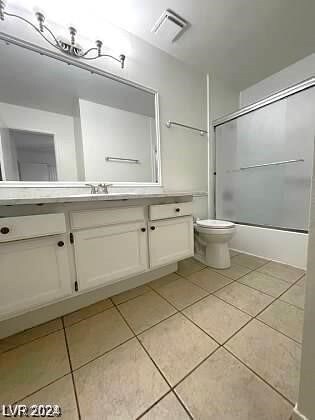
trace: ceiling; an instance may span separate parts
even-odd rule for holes
[[[78,0],[67,0],[59,11],[64,19],[85,22],[89,20],[94,29],[98,27],[100,32],[106,21],[114,24],[132,33],[183,61],[196,67],[204,72],[208,72],[228,83],[237,90],[241,90],[263,79],[302,58],[314,52],[315,18],[315,0],[309,0],[115,0],[102,1],[91,0],[83,7],[78,7]],[[166,8],[170,8],[190,22],[191,28],[175,43],[169,43],[161,40],[151,32],[151,28]],[[56,2],[52,0],[41,0],[42,9],[48,8],[51,17],[56,8]],[[34,0],[23,0],[25,6]],[[14,0],[21,3],[21,0]]]

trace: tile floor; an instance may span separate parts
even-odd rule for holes
[[[177,419],[245,419],[288,420],[297,397],[302,330],[305,284],[303,271],[259,258],[233,252],[231,269],[213,270],[191,258],[181,262],[177,272],[140,287],[105,300],[65,316],[0,341],[0,401],[7,404],[19,402],[25,404],[52,403],[61,405],[63,419]]]

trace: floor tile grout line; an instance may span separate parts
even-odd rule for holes
[[[280,301],[280,302],[285,304],[289,306],[304,312],[304,308],[301,307],[293,304],[287,301],[283,300],[279,298],[277,298],[275,299]],[[285,293],[289,290],[290,289],[287,289]]]
[[[146,348],[140,339],[131,326],[120,311],[120,310],[117,306],[117,309],[129,327],[133,332],[138,342],[149,358],[164,380],[171,390],[173,389],[172,385],[171,384],[163,373]],[[189,413],[185,406],[183,406],[190,418],[192,418]],[[153,408],[157,403],[156,401],[155,404],[150,408]],[[174,315],[177,313],[173,314]]]
[[[277,332],[280,333],[287,338],[293,341],[300,346],[302,346],[302,342],[300,342],[293,338],[281,331],[270,325],[261,319],[257,318],[253,318],[255,319],[268,327]]]
[[[263,312],[267,309],[267,307],[257,314],[258,315],[253,316],[246,313],[247,315],[251,316],[251,319],[238,330],[229,337],[222,345],[223,346],[231,340],[247,326],[251,321],[255,320],[262,323],[271,329],[287,338],[291,340],[300,346],[303,344],[301,343],[300,343],[291,337],[285,334],[281,331],[269,325],[263,321],[258,318],[257,317]],[[268,307],[272,305],[277,299],[275,299]]]
[[[263,292],[260,292],[263,294],[269,297],[272,297],[273,299],[265,308],[260,311],[255,315],[250,315],[253,316],[255,318],[259,315],[270,306],[277,300],[281,300],[281,297],[291,289],[295,284],[296,283],[291,283],[288,288],[277,297],[276,298]],[[216,295],[214,294],[218,292],[214,292],[213,294],[225,302],[230,304],[243,312],[247,313],[245,311],[228,302]],[[239,283],[239,279],[238,280],[234,280]],[[230,285],[228,285],[224,287],[228,287]],[[248,287],[253,289],[252,287],[248,286]],[[244,285],[241,283],[243,286],[247,286],[245,285]],[[252,271],[257,271],[255,270],[254,270]],[[291,306],[296,306],[294,305],[293,305]],[[243,275],[242,277],[244,277]],[[256,290],[255,288],[254,290]]]
[[[242,283],[241,281],[237,280],[236,281],[243,286],[246,286],[250,288],[263,294],[273,298],[278,298],[278,296],[270,295],[272,294],[265,292],[267,291],[262,291],[261,289],[257,289],[259,288],[253,286],[246,283]],[[285,283],[289,286],[288,287],[284,292],[288,290],[290,288],[290,284],[289,283]],[[281,293],[283,293],[282,291]]]
[[[71,360],[70,353],[69,345],[67,335],[63,318],[62,319],[63,328],[65,343],[67,351],[68,359],[71,373],[71,377],[73,386],[76,404],[77,411],[78,417],[79,420],[81,419],[81,415],[79,401],[76,386],[73,371],[72,364]]]
[[[193,284],[197,286],[203,290],[204,290],[210,294],[212,294],[218,291],[234,282],[235,282],[235,280],[229,279],[231,281],[223,286],[221,286],[217,289],[213,291],[210,291],[194,282],[190,280],[187,281],[189,281]],[[228,279],[227,277],[226,279]]]
[[[174,396],[183,408],[187,414],[190,419],[193,420],[193,416],[189,409],[187,408],[184,402],[184,401],[181,400],[175,391],[175,387],[174,389],[173,387],[171,391]]]
[[[172,391],[171,389],[164,394],[157,400],[151,405],[142,413],[138,416],[137,415],[136,420],[140,420],[144,416],[156,405],[158,404],[166,397],[173,392]]]
[[[229,302],[228,302],[216,295],[215,295],[219,290],[209,294],[216,297],[225,303],[230,305],[236,309],[251,317],[251,319],[247,322],[239,329],[234,333],[222,344],[223,346],[237,334],[254,319],[263,323],[275,331],[283,335],[287,338],[295,342],[300,345],[302,344],[298,342],[291,337],[288,336],[282,332],[276,329],[265,323],[258,318],[257,317],[263,313],[266,309],[278,300],[282,300],[279,298],[288,291],[291,287],[295,285],[295,283],[294,283],[285,290],[282,294],[275,298],[275,297],[268,295],[266,296],[272,297],[273,299],[270,303],[255,315],[250,314],[241,309],[234,305]],[[191,323],[192,322],[212,338],[217,342],[217,340],[196,324],[190,319]],[[220,289],[221,290],[225,287],[229,286],[231,283],[228,284]],[[233,281],[238,283],[238,280]],[[192,304],[188,306],[192,306],[195,304]],[[205,296],[204,298],[200,300],[202,300],[206,298]],[[266,295],[263,291],[262,293]],[[292,306],[296,307],[297,306],[292,305]],[[188,308],[187,306],[184,310]],[[180,312],[182,313],[182,309]]]
[[[78,367],[74,368],[71,372],[75,372],[102,357],[114,350],[125,344],[135,338],[137,338],[137,335],[139,335],[146,332],[151,329],[157,325],[179,313],[179,311],[178,310],[167,317],[148,328],[136,334],[126,321],[124,316],[123,316],[118,308],[119,305],[114,305],[114,307],[119,313],[122,316],[123,320],[131,331],[133,335],[133,336],[122,342],[110,349],[88,361]]]
[[[291,286],[278,297],[273,299],[270,303],[255,315],[251,315],[252,318],[251,321],[254,319],[258,321],[263,322],[257,317],[260,315],[266,310],[273,304],[278,300],[280,300],[280,296],[281,296],[289,290],[294,284],[291,285]],[[297,343],[298,344],[295,340],[276,329],[267,324],[264,323],[265,325],[284,336],[289,339]],[[234,337],[234,335],[228,339],[224,345]],[[243,327],[237,332],[239,333],[244,327]],[[249,323],[250,322],[248,322],[245,326]]]
[[[134,334],[133,336],[122,342],[110,349],[98,355],[91,359],[79,366],[74,368],[72,371],[74,373],[81,369],[81,368],[85,367],[91,363],[96,361],[97,359],[101,358],[111,352],[115,350],[121,346],[136,338],[136,337]]]
[[[170,301],[157,291],[158,290],[152,289],[152,290],[169,303],[175,309],[179,312],[181,313],[185,310],[204,300],[210,296],[213,296],[217,298],[226,304],[227,304],[240,311],[248,316],[249,316],[254,319],[254,316],[232,304],[231,303],[226,301],[220,297],[214,294],[221,290],[230,285],[233,283],[237,282],[237,280],[233,280],[231,279],[230,278],[231,282],[227,284],[212,292],[208,291],[208,295],[207,295],[188,305],[181,309],[177,309]],[[148,329],[153,328],[156,324]],[[186,319],[189,319],[192,323],[192,320],[188,318]],[[214,338],[212,337],[208,334],[210,338]],[[158,323],[163,322],[162,320]]]
[[[194,304],[199,302],[208,297],[211,293],[208,291],[204,289],[202,289],[202,290],[208,293],[204,296],[203,296],[197,300],[181,309],[179,309],[165,297],[161,294],[158,290],[154,289],[150,286],[154,292],[160,296],[162,298],[168,302],[172,307],[178,311],[180,311],[186,309]]]
[[[275,301],[280,300],[282,301],[281,298],[284,294],[288,292],[295,284],[291,284],[289,288],[287,289],[276,298],[262,310],[258,313],[255,316],[255,318],[263,312],[272,305]]]
[[[9,352],[23,346],[34,342],[42,338],[44,338],[50,335],[63,330],[63,327],[60,327],[60,328],[32,339],[23,343],[17,345],[13,347],[3,351],[0,351],[0,358],[1,356],[1,355]],[[29,329],[39,326],[43,324],[39,324],[39,325],[32,327]],[[4,339],[4,340],[10,337],[12,337],[10,336],[2,338]],[[28,330],[23,330],[25,331],[21,331],[21,333],[22,333]],[[62,321],[61,317],[60,316],[61,323]],[[16,334],[12,335],[12,336],[13,337]],[[55,318],[58,319],[60,319],[59,318]],[[2,340],[1,338],[0,341]]]
[[[293,283],[290,283],[282,279],[270,276],[260,272],[257,270],[253,270],[253,272],[249,273],[247,274],[251,274],[254,272],[257,272],[264,275],[268,277],[268,276],[275,280],[277,280],[286,283],[287,287],[288,286],[286,290],[279,295],[279,296],[281,295],[290,289],[291,287],[296,285],[296,284],[299,280]],[[241,284],[251,288],[260,292],[268,296],[274,297],[276,296],[271,295],[271,294],[261,290],[256,287],[250,285],[246,283],[242,283],[240,280],[247,276],[245,274],[245,276],[238,278],[240,279],[234,280]],[[300,287],[302,286],[297,286]],[[278,296],[277,297],[278,299]]]
[[[182,377],[173,387],[174,392],[176,392],[176,388],[192,374],[202,365],[211,357],[218,351],[222,348],[224,347],[220,345],[219,346],[212,350],[210,354],[209,354],[199,362],[197,363],[195,367]]]
[[[207,332],[205,331],[198,325],[192,320],[184,313],[182,311],[186,310],[188,308],[186,307],[181,310],[176,310],[178,311],[177,313],[182,315],[183,316],[200,330],[212,339],[217,344],[220,346],[221,344],[213,337]],[[165,298],[164,298],[167,302],[175,308],[175,306]],[[204,299],[209,296],[209,295],[203,298]],[[159,294],[158,291],[157,293]],[[199,301],[200,303],[200,300]]]
[[[176,272],[179,275],[185,279],[190,281],[193,282],[187,277],[199,272],[207,269],[228,279],[231,280],[235,281],[239,279],[234,279],[230,277],[223,273],[224,269],[215,269],[208,266],[206,266],[206,267],[201,270],[200,270],[197,272],[192,273],[186,276],[180,274]],[[255,271],[255,269],[251,269],[247,267],[241,266],[243,268],[250,270],[250,271],[243,275],[238,278],[241,278],[245,276],[253,271]],[[237,264],[235,265],[239,265],[239,266],[241,265]]]
[[[129,327],[133,332],[135,335],[135,337],[140,345],[143,349],[147,355],[153,363],[155,367],[156,367],[160,374],[163,378],[171,390],[172,388],[172,387],[170,383],[156,363],[146,349],[136,333],[135,332],[131,326],[125,318],[123,314],[120,311],[118,307],[117,309],[122,317],[125,321]],[[139,335],[142,334],[141,332]]]
[[[293,308],[298,309],[304,312],[305,310],[304,308],[293,304],[292,303],[282,299],[277,299],[281,301],[281,302],[293,307]]]
[[[180,276],[179,276],[180,277],[179,279],[175,279],[174,282],[178,281],[179,280],[185,280],[189,284],[196,287],[196,288],[202,290],[200,291],[207,292],[209,294],[210,292],[204,288],[197,284],[184,277]],[[153,290],[156,291],[157,289],[161,289],[165,286],[164,285],[159,287],[156,289],[152,287],[151,283],[153,283],[156,281],[153,281],[149,283],[148,286],[149,287]],[[155,280],[158,281],[159,279]]]
[[[44,385],[27,395],[20,398],[14,402],[13,401],[13,405],[19,404],[20,403],[24,400],[30,397],[51,385],[55,383],[69,375],[71,375],[71,373],[70,371],[65,374]]]
[[[292,406],[294,407],[295,403],[296,402],[293,402],[287,397],[278,390],[264,378],[251,367],[248,365],[241,359],[228,348],[224,346],[222,346],[228,353],[236,359],[244,366],[249,370],[267,385],[271,388],[276,392]]]
[[[182,407],[183,407],[190,418],[192,420],[194,420],[193,414],[190,412],[189,408],[185,406],[185,402],[184,401],[176,391],[175,386],[172,390],[172,392],[176,399],[178,400]]]
[[[147,290],[135,296],[128,298],[125,300],[121,302],[117,303],[112,300],[114,306],[119,305],[121,305],[128,302],[133,300],[139,297],[143,296],[151,291],[149,290]],[[141,286],[144,286],[148,288],[151,281],[147,282],[149,283],[145,283]],[[121,293],[125,293],[129,291],[131,291],[134,289],[129,289],[124,292]],[[118,294],[119,295],[114,295],[113,297],[120,295]],[[139,286],[137,287],[142,287],[140,286]]]
[[[303,277],[306,275],[306,271],[297,278],[299,279],[292,281],[294,282],[290,282],[284,279],[268,273],[259,270],[263,267],[260,267],[253,271],[258,271],[260,273],[278,280],[281,280],[291,285],[294,284],[299,281]],[[270,261],[273,262],[277,262],[275,261]],[[291,267],[293,266],[288,266]]]
[[[87,316],[83,318],[68,325],[65,325],[64,323],[64,329],[69,328],[79,323],[95,316],[105,312],[113,308],[115,304],[111,304],[113,305],[109,307]],[[72,312],[71,312],[68,314],[61,316],[63,322],[65,316],[70,315],[75,312],[78,312],[76,311]],[[94,304],[86,306],[85,306],[78,310],[79,311],[86,308],[86,307],[94,305]],[[96,304],[99,302],[103,301],[101,300],[97,302],[94,303]]]
[[[215,291],[212,295],[220,300],[225,303],[240,311],[245,314],[253,318],[254,318],[254,315],[250,314],[250,313],[245,311],[245,310],[238,307],[230,302],[229,302],[225,300],[221,297],[215,294],[216,293]]]

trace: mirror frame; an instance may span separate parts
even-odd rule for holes
[[[76,59],[62,55],[58,52],[52,51],[19,38],[0,32],[0,40],[8,44],[12,44],[19,47],[23,48],[47,57],[55,59],[69,65],[72,65],[88,72],[99,75],[142,90],[153,94],[155,99],[155,108],[157,155],[156,164],[157,182],[117,182],[108,180],[98,181],[59,181],[53,182],[31,181],[0,181],[0,188],[6,187],[21,188],[26,188],[30,187],[34,188],[71,188],[86,187],[87,184],[98,184],[101,182],[110,182],[113,186],[156,187],[162,187],[162,181],[161,160],[160,129],[159,94],[156,89],[154,89],[116,75],[85,63],[81,62]]]

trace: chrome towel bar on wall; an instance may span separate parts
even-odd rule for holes
[[[108,156],[104,158],[106,159],[104,160],[114,162],[118,162],[133,163],[138,164],[141,162],[137,159],[128,158],[112,157]]]
[[[169,120],[168,120],[166,124],[167,127],[170,128],[171,128],[172,125],[181,127],[189,129],[194,131],[198,131],[199,132],[201,136],[208,133],[207,130],[205,130],[198,128],[194,127],[184,124]]]

